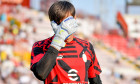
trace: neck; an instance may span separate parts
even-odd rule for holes
[[[70,35],[65,41],[66,43],[70,43],[73,39],[73,35]]]

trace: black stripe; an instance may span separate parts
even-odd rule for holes
[[[31,56],[31,59],[33,59],[33,56]]]
[[[86,52],[87,48],[86,47],[84,48],[83,49],[80,54],[81,55],[79,55],[81,59],[82,57],[82,55]]]
[[[95,55],[92,59],[92,60],[94,64],[95,59]]]
[[[53,37],[51,37],[50,39],[51,41]]]
[[[46,49],[48,49],[48,46],[51,44],[44,44],[46,45],[45,48]]]
[[[58,60],[58,63],[60,67],[68,73],[68,71],[72,68],[70,67],[62,60]]]
[[[96,64],[100,65],[99,62]]]
[[[82,57],[82,53],[86,51],[90,54],[91,57],[92,55],[87,48],[88,47],[83,46],[77,39],[73,39],[84,48],[86,49],[83,49],[81,53],[80,52],[80,57]]]
[[[62,47],[61,49],[68,48],[77,48],[74,46],[64,46],[66,47]]]
[[[64,55],[63,58],[78,58],[78,55]]]
[[[66,43],[66,45],[71,45],[73,43]]]
[[[40,45],[41,45],[46,41],[42,40],[44,41],[41,41]]]
[[[37,47],[33,48],[34,55],[37,56],[37,55],[42,53],[43,54],[44,54],[43,49],[42,47]]]
[[[100,72],[102,71],[96,66],[94,66],[94,70],[95,69]]]
[[[58,82],[58,79],[57,74],[52,81],[53,82]]]
[[[73,39],[75,42],[76,40],[78,41],[79,40],[83,43],[83,42],[87,44],[86,42],[88,42],[86,40],[82,40],[83,39],[75,38]],[[78,39],[78,40],[77,39]]]
[[[47,41],[49,42],[47,43],[51,43],[52,42],[52,38],[54,37],[50,37]]]
[[[83,47],[85,47],[76,39],[74,39],[75,41]]]
[[[59,53],[77,53],[77,51],[76,50],[73,50],[69,51],[59,51]]]
[[[88,69],[90,65],[90,60],[86,60],[88,61],[85,63],[85,81],[88,81]]]
[[[68,73],[68,71],[72,69],[71,67],[62,60],[58,60],[58,63],[61,68]],[[80,77],[77,73],[78,78],[79,79],[75,81],[80,81]]]
[[[92,58],[92,55],[88,49],[87,51],[90,55]]]
[[[95,52],[93,47],[91,43],[90,44],[90,50],[91,50],[93,55],[95,55]]]

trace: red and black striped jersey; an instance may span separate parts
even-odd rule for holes
[[[80,84],[87,84],[88,82],[88,78],[93,78],[100,74],[101,73],[101,69],[95,54],[92,44],[90,42],[83,40],[80,39],[76,37],[74,37],[73,42],[72,40],[69,44],[68,42],[65,47],[61,48],[56,59],[56,63],[55,65],[49,74],[45,81],[45,84],[53,83],[54,84],[58,84],[62,83],[67,84],[71,83]],[[53,38],[54,37],[51,37],[45,40],[39,41],[35,43],[34,43],[31,54],[31,66],[36,63],[43,57],[47,50],[50,46],[51,42]]]

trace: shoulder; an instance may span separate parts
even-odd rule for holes
[[[52,41],[53,36],[51,37],[50,37],[46,39],[39,41],[38,41],[33,44],[33,48],[36,47],[41,47],[45,45],[50,44]]]
[[[85,40],[75,37],[74,36],[74,40],[78,43],[89,48],[93,45],[89,42],[90,41]]]
[[[87,49],[90,53],[91,54],[95,55],[94,48],[92,44],[91,43],[91,42],[85,40],[75,37],[74,40],[83,47],[86,47]]]

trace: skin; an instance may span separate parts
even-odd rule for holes
[[[67,43],[71,42],[73,39],[74,34],[70,35],[65,41]]]

